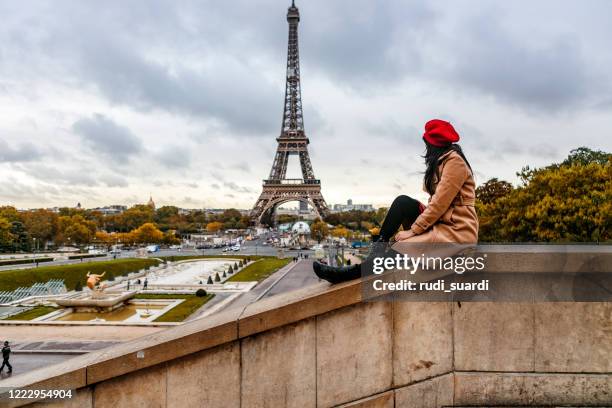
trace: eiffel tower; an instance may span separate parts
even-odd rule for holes
[[[287,17],[289,28],[285,99],[281,133],[277,139],[278,145],[269,178],[263,181],[263,190],[251,212],[252,219],[259,224],[272,225],[274,212],[277,207],[285,202],[296,201],[310,204],[321,218],[327,214],[329,210],[321,192],[320,180],[315,178],[308,151],[309,140],[304,131],[300,81],[298,37],[298,24],[300,20],[299,11],[292,0],[292,6],[288,8]],[[292,155],[298,155],[302,174],[302,179],[286,179],[288,159]]]

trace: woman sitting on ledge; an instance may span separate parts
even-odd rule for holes
[[[478,220],[474,206],[475,198],[475,183],[471,167],[458,144],[459,136],[451,124],[442,120],[435,119],[426,123],[423,137],[426,147],[425,161],[424,190],[430,195],[428,207],[410,197],[403,195],[397,197],[393,202],[384,220],[378,237],[373,236],[372,247],[368,256],[362,264],[340,267],[334,267],[316,261],[312,266],[317,276],[332,283],[337,283],[358,278],[371,272],[362,269],[362,265],[367,264],[376,256],[384,256],[388,243],[394,238],[396,242],[421,243],[459,243],[468,244],[477,242],[478,234]],[[403,231],[398,232],[399,226],[403,226]]]

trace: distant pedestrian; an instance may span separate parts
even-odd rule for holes
[[[148,285],[148,279],[146,278],[145,277],[143,289],[146,290]]]
[[[129,292],[130,288],[130,280],[128,280],[127,283],[127,289]]]
[[[2,349],[2,354],[3,362],[1,366],[0,367],[0,372],[3,370],[5,365],[7,366],[9,375],[11,372],[12,374],[12,367],[10,363],[9,362],[11,351],[8,340],[4,342],[4,346]]]

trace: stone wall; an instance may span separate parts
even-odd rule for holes
[[[323,284],[265,299],[242,309],[230,310],[97,352],[75,358],[60,364],[3,381],[2,387],[69,388],[78,389],[76,398],[66,403],[39,403],[35,406],[102,407],[406,407],[494,406],[612,406],[612,303],[596,303],[362,302],[359,281],[333,286]]]

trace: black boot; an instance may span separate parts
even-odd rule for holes
[[[361,264],[356,264],[349,266],[345,266],[335,267],[324,264],[316,260],[313,264],[313,269],[315,273],[319,278],[327,281],[333,284],[355,279],[361,277]]]
[[[333,284],[351,280],[359,278],[363,276],[362,272],[362,266],[367,265],[371,265],[374,258],[384,256],[388,245],[386,242],[379,241],[377,242],[373,242],[372,247],[368,255],[361,264],[356,264],[349,266],[343,266],[335,267],[316,261],[313,264],[313,269],[315,273],[319,278],[327,281]],[[371,274],[371,268],[366,267],[367,269],[363,271],[366,274]]]

